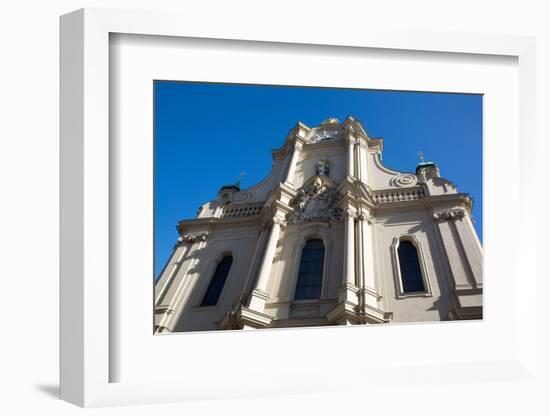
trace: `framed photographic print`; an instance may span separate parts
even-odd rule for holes
[[[482,230],[482,95],[356,89],[161,81],[154,83],[155,113],[155,333],[165,333],[227,329],[255,329],[482,319],[482,248],[478,236]],[[252,186],[245,186],[247,178],[240,170],[245,168],[254,179]],[[440,176],[440,167],[455,178],[454,183]],[[455,183],[471,187],[470,193],[459,192]],[[420,148],[437,159],[437,164],[424,158]],[[384,139],[371,131],[387,132]],[[323,120],[323,114],[341,116]],[[184,211],[189,218],[176,221]],[[320,120],[312,127],[307,126],[314,119]],[[368,129],[358,120],[368,120]]]
[[[535,325],[528,317],[533,312],[536,272],[525,242],[533,239],[533,227],[510,227],[505,240],[499,233],[506,216],[501,208],[522,214],[531,188],[523,173],[534,142],[534,41],[529,38],[467,34],[393,33],[375,30],[327,33],[321,29],[280,31],[277,27],[251,28],[246,36],[233,34],[230,25],[210,28],[170,14],[86,9],[61,17],[61,187],[62,191],[61,332],[61,397],[82,407],[282,394],[358,391],[398,380],[402,390],[434,382],[468,382],[529,379],[534,369]],[[516,289],[520,271],[532,284],[519,295]]]

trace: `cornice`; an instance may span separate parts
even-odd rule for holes
[[[375,214],[382,213],[387,210],[393,210],[402,208],[411,209],[417,208],[432,209],[436,212],[453,209],[471,211],[471,198],[465,193],[432,196],[426,195],[412,198],[411,193],[421,187],[400,188],[374,191],[354,178],[347,176],[335,189],[341,197],[334,206],[344,210],[348,208],[358,211],[362,208]],[[227,214],[222,211],[219,217],[208,217],[183,220],[179,221],[177,227],[179,233],[190,235],[206,233],[203,227],[217,225],[249,225],[258,224],[265,220],[270,220],[274,217],[283,218],[293,211],[291,201],[297,196],[297,191],[281,183],[267,202],[260,202],[249,205],[229,205],[225,207]],[[334,189],[335,184],[326,177],[318,176],[329,187]],[[385,199],[375,196],[385,192],[393,194],[393,199]],[[409,193],[407,198],[398,196],[402,192]],[[311,184],[316,177],[312,177],[304,186]],[[178,241],[178,244],[191,242],[187,240]]]
[[[181,233],[183,229],[190,231],[194,228],[202,229],[206,226],[226,225],[237,224],[241,225],[246,224],[255,224],[260,222],[262,214],[261,213],[253,216],[235,217],[224,218],[210,217],[195,219],[183,220],[178,223],[177,230]]]
[[[423,208],[440,209],[442,210],[454,207],[463,207],[470,213],[470,199],[467,194],[461,193],[456,194],[440,195],[431,196],[429,194],[419,198],[406,200],[400,200],[394,197],[394,200],[376,204],[375,207],[378,211],[391,210],[398,208]],[[410,188],[400,188],[405,190]]]

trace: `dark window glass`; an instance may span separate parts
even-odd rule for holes
[[[201,306],[211,306],[217,304],[228,274],[232,264],[233,259],[232,256],[225,256],[218,264],[202,301]]]
[[[400,269],[403,287],[403,292],[418,292],[425,291],[417,250],[415,246],[410,241],[401,241],[398,248],[398,253]]]
[[[302,251],[298,279],[295,294],[295,300],[308,299],[320,299],[323,271],[325,249],[322,240],[318,239],[311,239],[313,240],[308,240]]]

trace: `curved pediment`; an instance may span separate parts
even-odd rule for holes
[[[382,189],[401,188],[416,187],[419,183],[418,177],[414,173],[404,172],[393,170],[383,165],[380,159],[379,153],[370,153],[369,156],[368,170],[369,184],[372,189],[377,190]]]

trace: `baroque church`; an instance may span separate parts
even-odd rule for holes
[[[215,199],[201,206],[196,218],[182,220],[176,225],[180,236],[169,259],[155,284],[155,333],[165,333],[188,331],[291,327],[482,319],[483,282],[482,277],[482,248],[472,222],[471,213],[473,200],[441,175],[435,163],[420,161],[414,174],[395,171],[382,164],[383,140],[369,136],[359,121],[350,116],[343,123],[331,118],[313,129],[299,122],[290,131],[281,148],[272,150],[273,166],[271,173],[261,182],[244,190],[237,185],[222,186]]]

